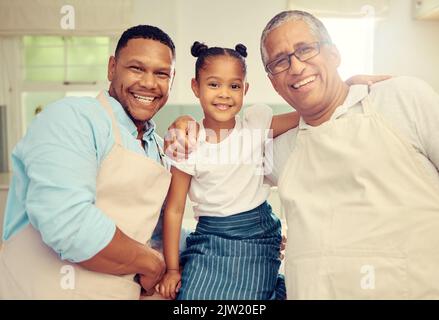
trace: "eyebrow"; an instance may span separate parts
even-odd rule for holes
[[[207,80],[221,80],[221,78],[216,76],[209,76],[209,77],[205,79]],[[231,80],[234,81],[239,81],[243,82],[243,79],[241,78],[235,78]]]
[[[290,51],[286,51],[284,50],[275,55],[271,61],[277,60],[277,59],[290,53],[292,52]],[[303,42],[299,42],[294,45],[294,51],[298,49],[298,48],[302,46],[311,43],[309,42],[305,42],[301,41]]]
[[[144,64],[140,61],[136,59],[131,59],[130,61],[129,59],[126,63],[127,65],[132,64],[138,64],[142,65]]]
[[[129,65],[134,64],[139,65],[143,67],[144,67],[148,66],[146,65],[141,61],[137,59],[131,59],[126,62],[125,65]],[[172,65],[168,66],[166,66],[162,65],[164,66],[159,66],[154,70],[158,70],[162,71],[165,70],[169,72],[172,70]]]

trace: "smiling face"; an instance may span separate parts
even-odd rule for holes
[[[243,98],[248,89],[248,85],[245,81],[245,75],[240,61],[234,57],[223,55],[207,57],[204,66],[199,72],[198,80],[192,78],[192,89],[197,98],[199,99],[204,112],[206,125],[212,127],[233,128],[235,116],[241,109],[243,102]]]
[[[108,80],[111,81],[109,92],[112,97],[119,101],[127,113],[134,122],[138,128],[143,127],[146,121],[150,120],[167,102],[174,74],[174,62],[171,49],[157,40],[138,38],[128,41],[127,45],[119,51],[117,58],[113,57],[110,58],[108,68]]]
[[[334,101],[337,101],[343,83],[338,74],[337,69],[340,63],[340,57],[334,45],[324,43],[320,45],[320,53],[306,61],[302,62],[294,56],[291,56],[291,65],[289,69],[274,75],[268,74],[269,78],[274,88],[288,103],[299,111],[304,116],[322,113],[326,109],[331,108]],[[267,54],[265,63],[270,62],[284,55],[289,54],[306,44],[319,42],[318,38],[312,34],[307,24],[301,20],[288,21],[271,31],[267,36],[264,43]]]

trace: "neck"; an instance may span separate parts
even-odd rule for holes
[[[211,134],[209,134],[209,130],[207,133],[206,131],[207,138],[206,136],[207,141],[213,143],[217,143],[225,139],[233,129],[235,127],[235,123],[236,123],[235,117],[233,117],[233,118],[227,121],[223,122],[216,121],[212,119],[206,118],[204,118],[203,123],[203,125],[205,129],[209,129]],[[216,135],[212,136],[213,132]]]
[[[302,114],[303,118],[308,125],[314,126],[318,126],[323,123],[329,120],[333,114],[337,107],[343,104],[348,94],[349,90],[349,86],[344,82],[340,80],[338,87],[334,90],[333,97],[329,101],[328,105],[321,108],[316,112],[311,114]]]

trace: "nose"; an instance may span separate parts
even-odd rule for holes
[[[228,86],[221,86],[219,94],[220,99],[221,98],[230,98],[230,95]]]
[[[290,58],[290,66],[288,70],[288,73],[292,75],[298,75],[302,74],[302,73],[305,68],[305,62],[300,61],[298,58],[293,55]]]
[[[139,82],[139,84],[143,87],[147,89],[152,89],[156,88],[157,84],[156,78],[154,74],[150,72],[145,72],[142,76]]]

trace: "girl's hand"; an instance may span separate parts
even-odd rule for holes
[[[176,298],[176,294],[178,293],[181,286],[181,276],[180,271],[174,270],[168,270],[165,274],[162,279],[157,285],[155,289],[158,292],[165,298],[168,299],[174,299]]]
[[[392,78],[392,76],[388,75],[378,75],[380,76],[374,75],[356,75],[346,80],[346,84],[350,86],[350,85],[361,84],[366,84],[369,86],[373,84],[374,83],[378,82]]]
[[[282,235],[282,239],[280,249],[280,259],[283,260],[285,256],[285,253],[284,253],[286,246],[287,239],[285,235]]]

